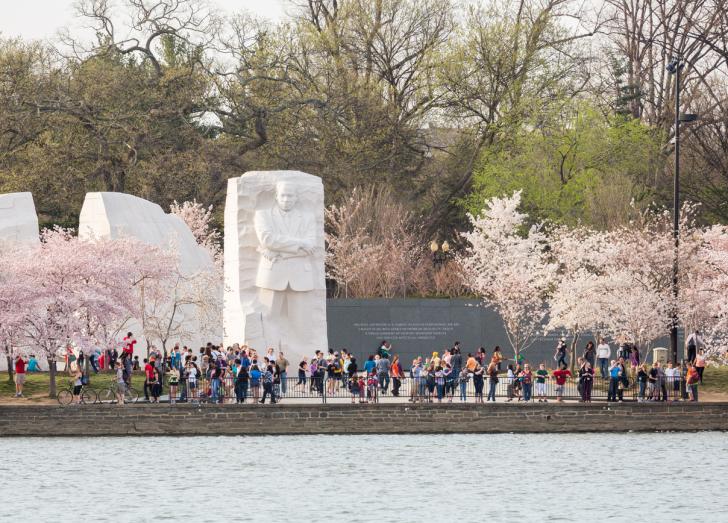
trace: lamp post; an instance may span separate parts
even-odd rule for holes
[[[679,245],[680,199],[680,122],[688,123],[697,120],[697,114],[680,114],[680,87],[681,71],[685,66],[680,56],[671,58],[666,67],[668,73],[675,76],[675,166],[673,198],[673,231],[674,247],[673,260],[672,291],[674,303],[672,314],[672,322],[670,334],[671,357],[674,364],[678,365],[678,321],[677,304],[679,289],[678,261]]]
[[[446,240],[440,246],[434,239],[430,244],[430,248],[432,255],[433,265],[437,267],[442,265],[448,255],[450,248],[449,244]]]

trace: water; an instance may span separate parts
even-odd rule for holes
[[[104,438],[31,438],[1,439],[0,482],[0,521],[124,521],[185,520],[198,522],[241,521],[413,522],[418,521],[645,521],[728,520],[724,496],[728,466],[728,440],[725,433],[694,433],[523,435],[426,435]]]

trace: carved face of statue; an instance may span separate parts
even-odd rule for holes
[[[280,209],[287,212],[291,210],[296,204],[298,198],[296,190],[291,184],[285,183],[279,183],[276,187],[276,201]]]

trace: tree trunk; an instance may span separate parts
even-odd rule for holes
[[[571,346],[570,363],[570,371],[574,374],[575,370],[576,348],[579,337],[579,332],[574,329]]]
[[[49,397],[56,398],[57,394],[56,379],[56,362],[55,357],[48,358],[49,368]]]
[[[6,356],[7,363],[8,381],[11,382],[13,381],[13,361],[11,353],[7,353]]]
[[[84,360],[85,363],[84,368],[85,366],[84,373],[85,373],[88,384],[90,385],[90,353]]]

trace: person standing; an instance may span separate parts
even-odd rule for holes
[[[435,370],[434,376],[437,393],[437,399],[438,403],[441,403],[444,396],[445,386],[445,378],[442,367],[438,366]]]
[[[504,359],[504,357],[500,347],[496,346],[494,349],[493,353],[492,358],[496,363],[496,369],[499,373],[501,371],[502,363]]]
[[[26,370],[29,373],[37,372],[41,372],[42,370],[36,358],[36,356],[31,354],[28,363]]]
[[[519,377],[522,385],[523,397],[524,402],[528,402],[531,401],[532,381],[532,372],[529,364],[525,364],[523,370],[519,373]]]
[[[151,394],[152,398],[151,403],[159,403],[159,397],[161,396],[162,386],[162,376],[158,368],[155,367],[153,371],[153,380],[150,385]]]
[[[133,336],[132,332],[128,332],[127,335],[123,339],[124,346],[123,347],[122,352],[130,358],[133,356],[135,343],[137,343]]]
[[[72,390],[73,398],[73,402],[77,404],[81,404],[81,394],[83,387],[83,373],[79,365],[75,371],[73,377],[74,378],[73,385],[73,392]]]
[[[650,401],[659,399],[658,376],[658,370],[659,362],[654,362],[652,367],[648,373],[648,385],[647,396]]]
[[[513,365],[508,365],[507,370],[507,376],[506,380],[507,390],[507,402],[513,401],[514,393],[514,383],[515,375]]]
[[[276,403],[276,401],[273,392],[273,368],[270,364],[262,373],[263,395],[260,403],[264,404],[267,396],[270,395],[270,403],[272,404]]]
[[[484,361],[484,363],[479,363],[477,359],[471,354],[473,353],[468,353],[466,363],[466,367],[469,371],[470,372],[474,372],[475,368],[479,364],[485,368]]]
[[[462,368],[458,375],[458,382],[460,397],[461,402],[466,402],[467,394],[467,386],[469,379],[469,373],[467,368]]]
[[[247,398],[249,379],[249,373],[247,367],[243,366],[241,360],[236,360],[238,368],[235,380],[236,403],[243,404]]]
[[[298,371],[298,380],[296,384],[297,388],[300,386],[305,392],[306,386],[306,375],[308,368],[307,356],[304,356],[302,360],[299,362]]]
[[[589,361],[585,361],[579,371],[579,378],[581,385],[581,398],[583,402],[591,403],[591,396],[593,387],[594,369]]]
[[[622,377],[621,376],[622,371],[620,366],[616,360],[612,360],[609,370],[609,374],[610,378],[609,383],[608,395],[607,402],[616,402],[619,396],[619,402],[622,402],[622,390],[620,386]]]
[[[19,398],[23,397],[23,390],[26,378],[26,368],[27,362],[22,355],[18,354],[15,359],[15,391],[16,389],[15,397]]]
[[[101,355],[101,350],[96,339],[91,347],[89,353],[89,362],[95,374],[99,373],[99,366],[98,362]]]
[[[154,358],[150,358],[150,360],[144,359],[144,368],[145,378],[143,390],[146,401],[150,401],[151,384],[153,383],[154,379]]]
[[[257,364],[257,360],[253,360],[253,362],[249,373],[250,375],[250,386],[252,397],[254,403],[259,401],[260,393],[260,388],[262,373],[259,368]]]
[[[116,388],[115,388],[117,403],[119,406],[123,406],[125,402],[125,398],[124,398],[126,391],[125,371],[123,367],[122,362],[117,360],[115,364],[114,373],[115,371],[115,382]]]
[[[180,372],[179,367],[172,366],[169,372],[168,385],[169,383],[169,401],[172,406],[176,403],[179,383],[180,379]]]
[[[548,378],[549,373],[546,369],[545,364],[541,363],[538,370],[536,371],[536,375],[535,392],[539,402],[548,402],[546,395],[546,378]]]
[[[557,368],[560,368],[564,366],[569,367],[566,359],[567,353],[567,347],[563,336],[558,342],[554,356],[556,363]]]
[[[176,343],[173,348],[170,354],[170,367],[173,368],[180,369],[182,362],[182,356],[180,350],[179,343]]]
[[[696,402],[698,401],[698,395],[699,375],[697,370],[693,363],[689,363],[687,372],[686,377],[686,386],[688,387],[689,395],[689,400]]]
[[[588,341],[583,354],[583,359],[589,362],[592,369],[595,367],[596,357],[596,350],[594,342],[590,340]]]
[[[459,342],[456,342],[455,346],[452,350],[452,355],[450,363],[452,368],[453,374],[455,376],[459,376],[461,371],[463,367],[462,356],[460,348]]]
[[[567,366],[562,364],[559,370],[552,372],[556,382],[556,399],[559,403],[563,402],[564,390],[565,385],[567,379],[572,377],[571,372],[567,368]]]
[[[376,366],[375,360],[375,356],[373,355],[369,355],[367,360],[364,364],[363,369],[366,374],[370,374],[375,371],[374,370]]]
[[[393,358],[392,363],[390,368],[390,372],[392,380],[392,395],[398,398],[399,394],[399,390],[401,386],[401,381],[403,377],[403,370],[398,356],[396,354]]]
[[[287,393],[287,369],[289,365],[289,361],[285,358],[283,352],[279,352],[277,358],[276,363],[280,369],[280,386],[281,394],[284,395]]]
[[[645,402],[645,393],[648,380],[649,376],[647,366],[646,364],[642,364],[639,368],[636,379],[639,387],[638,402]]]
[[[376,371],[382,394],[386,394],[388,389],[390,378],[389,374],[391,365],[388,355],[386,355],[377,360],[376,365]]]
[[[109,368],[116,370],[116,362],[119,361],[119,355],[118,351],[115,347],[108,351],[109,355]]]
[[[659,362],[655,362],[657,366],[657,377],[658,399],[661,401],[667,401],[667,395],[666,378],[664,370]]]
[[[699,349],[694,359],[694,365],[698,373],[699,377],[699,381],[702,386],[703,383],[703,375],[706,364],[706,358],[705,353],[703,349]]]
[[[484,374],[484,367],[478,363],[473,373],[473,378],[475,393],[475,403],[483,403]]]
[[[485,400],[495,402],[496,393],[497,385],[499,381],[498,374],[498,363],[491,361],[487,369],[487,373],[489,378],[489,391]]]
[[[704,344],[699,330],[695,330],[686,340],[687,346],[687,361],[690,363],[694,363],[697,355],[697,350],[701,348]]]
[[[600,338],[596,353],[597,357],[597,361],[602,379],[606,379],[609,375],[609,360],[611,356],[611,348],[606,342],[604,338]]]

